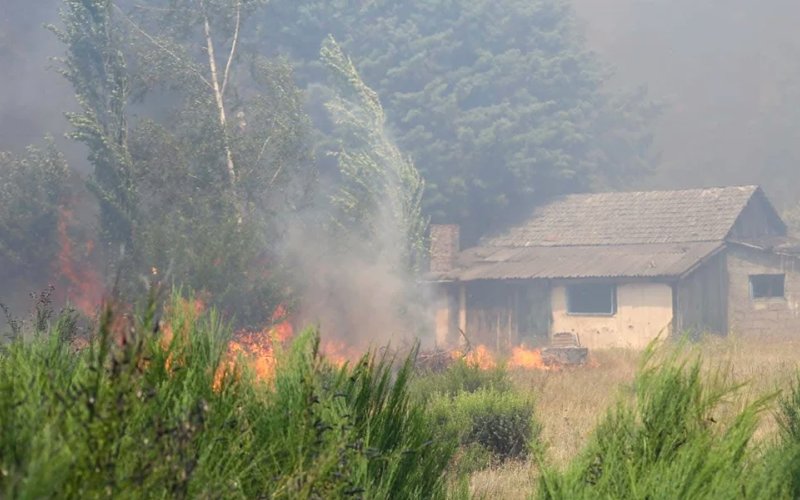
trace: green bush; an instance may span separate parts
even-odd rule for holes
[[[462,392],[453,397],[442,394],[431,401],[430,408],[440,433],[445,440],[456,439],[462,445],[459,470],[475,470],[499,462],[511,459],[523,459],[527,457],[539,435],[539,427],[534,417],[534,407],[532,399],[514,392],[491,389],[482,389],[475,392]]]
[[[77,352],[64,338],[74,323],[68,313],[27,342],[18,338],[0,351],[0,496],[11,498],[179,497],[224,498],[336,498],[354,495],[369,498],[442,498],[445,494],[445,472],[457,443],[436,437],[434,424],[423,407],[408,397],[408,382],[412,366],[410,360],[395,366],[391,359],[366,356],[353,366],[333,367],[318,354],[319,336],[314,330],[305,331],[287,351],[278,353],[275,373],[269,382],[258,382],[246,368],[219,378],[219,368],[225,361],[227,331],[214,312],[199,316],[176,297],[164,311],[163,322],[158,322],[154,300],[132,320],[111,307],[104,311],[90,346]],[[160,335],[161,325],[168,325],[172,335]]]
[[[427,401],[439,394],[453,397],[463,392],[471,393],[483,389],[491,389],[501,392],[510,390],[511,384],[506,371],[502,366],[490,369],[482,369],[459,358],[445,370],[437,373],[422,373],[412,383],[413,392],[420,400]]]
[[[752,487],[762,481],[764,475],[754,466],[760,459],[750,443],[759,417],[769,397],[746,405],[726,423],[717,420],[722,406],[735,398],[737,387],[725,382],[725,377],[702,374],[700,359],[689,362],[681,361],[677,353],[660,363],[656,363],[652,350],[645,354],[645,362],[636,379],[635,402],[617,404],[598,425],[585,449],[564,471],[544,470],[540,484],[540,497],[549,498],[730,498],[763,494]]]
[[[754,478],[751,490],[761,492],[762,498],[800,498],[800,373],[798,377],[788,393],[779,400],[778,409],[775,416],[780,429],[779,438],[765,453],[763,458],[759,463],[760,467],[755,471],[759,474]]]

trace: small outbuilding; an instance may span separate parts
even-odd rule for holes
[[[554,199],[535,210],[529,220],[480,241],[475,247],[459,250],[459,226],[437,224],[431,228],[431,279],[438,293],[436,320],[437,343],[457,343],[461,330],[473,341],[504,350],[515,344],[542,345],[557,332],[573,332],[589,348],[623,347],[642,348],[655,338],[677,332],[705,332],[762,335],[800,334],[800,241],[788,238],[786,225],[758,186],[731,187],[664,191],[575,194]]]

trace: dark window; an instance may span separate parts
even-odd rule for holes
[[[785,293],[785,275],[781,274],[766,274],[762,275],[750,275],[751,296],[755,299],[766,298],[783,298]]]
[[[579,285],[571,285],[567,287],[567,303],[568,313],[577,314],[614,315],[616,312],[616,286],[605,284],[583,284]]]

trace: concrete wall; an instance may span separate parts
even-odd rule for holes
[[[729,282],[729,332],[733,334],[767,336],[800,335],[800,259],[793,257],[775,255],[767,252],[731,245],[727,255]],[[749,276],[754,274],[785,274],[785,298],[755,299],[751,297]]]
[[[553,310],[552,332],[573,332],[579,335],[581,344],[591,349],[621,347],[641,349],[660,334],[664,337],[669,335],[673,317],[672,306],[672,288],[669,284],[651,283],[633,283],[617,285],[617,312],[614,316],[570,315],[567,311],[566,285],[553,286],[551,299]]]

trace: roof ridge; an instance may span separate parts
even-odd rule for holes
[[[563,248],[586,247],[599,247],[642,246],[669,245],[673,245],[677,246],[687,244],[720,243],[725,243],[733,240],[726,237],[724,238],[705,239],[676,241],[638,242],[606,243],[589,243],[545,244],[501,245],[480,244],[464,249],[464,251],[475,249],[514,249],[537,248]]]
[[[755,191],[761,187],[757,184],[743,184],[741,185],[730,185],[698,187],[666,189],[640,189],[628,191],[624,190],[616,191],[591,191],[571,193],[565,193],[554,196],[551,200],[567,197],[578,196],[607,195],[629,195],[640,194],[663,193],[680,193],[704,191],[719,190],[734,190],[734,189]]]

